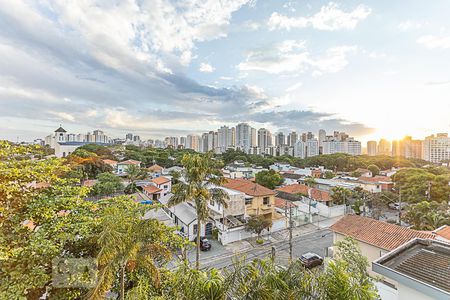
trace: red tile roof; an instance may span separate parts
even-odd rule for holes
[[[409,241],[415,238],[434,239],[434,235],[432,234],[414,230],[388,223],[365,217],[354,215],[347,215],[331,226],[331,230],[334,232],[349,236],[355,239],[385,250],[392,250]]]
[[[223,186],[227,188],[232,189],[243,192],[244,193],[251,196],[262,196],[275,195],[275,191],[274,191],[252,181],[244,179],[226,179],[226,183]]]
[[[287,207],[295,207],[295,205],[290,201],[276,197],[275,200],[275,206],[278,208],[285,209]]]
[[[443,226],[435,230],[434,233],[450,241],[450,226],[446,225]]]
[[[386,176],[382,176],[376,175],[378,176],[372,177],[361,176],[357,179],[360,181],[367,182],[374,182],[372,183],[379,182],[390,182],[392,181],[390,177]]]
[[[140,161],[132,160],[131,159],[129,160],[123,161],[118,163],[118,164],[133,165],[138,165],[142,163]]]
[[[109,159],[105,159],[102,161],[106,164],[111,165],[116,165],[118,162],[114,160]]]
[[[160,189],[155,186],[151,185],[146,185],[148,186],[144,186],[143,189],[144,190],[148,193],[151,194],[157,193],[161,191],[161,189]]]
[[[152,182],[158,185],[160,185],[171,181],[171,180],[165,177],[161,176],[159,177],[154,178],[153,177]]]
[[[275,189],[278,191],[287,193],[292,194],[299,194],[308,195],[308,186],[301,184],[290,184],[292,185],[288,185]],[[329,192],[313,188],[312,187],[311,192],[311,198],[317,201],[331,201]]]
[[[163,169],[164,168],[156,164],[153,165],[148,168],[149,171],[154,172],[161,172]]]

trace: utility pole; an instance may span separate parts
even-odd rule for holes
[[[290,205],[289,208],[289,261],[291,264],[292,260],[292,221],[292,205]]]
[[[398,196],[399,202],[399,224],[401,227],[402,217],[402,198],[401,194],[402,190],[401,189],[401,185],[399,188],[399,198]]]

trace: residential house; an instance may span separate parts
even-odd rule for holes
[[[227,182],[223,186],[227,188],[245,193],[245,198],[246,214],[250,216],[261,215],[271,220],[273,228],[279,226],[286,226],[284,225],[281,224],[285,221],[283,216],[275,211],[275,197],[276,193],[272,190],[267,188],[252,181],[243,179],[227,179]],[[280,220],[283,222],[276,222]]]
[[[385,222],[380,221],[366,217],[355,215],[346,215],[330,227],[333,232],[333,238],[334,244],[348,236],[356,240],[363,256],[367,258],[370,263],[407,242],[415,238],[434,239],[434,234],[425,232],[414,230]],[[396,285],[392,281],[387,284]],[[368,271],[374,275],[371,270]]]
[[[142,188],[144,194],[152,200],[158,200],[161,196],[162,189],[152,184],[148,184]]]
[[[120,162],[117,163],[117,174],[121,175],[123,174],[127,174],[127,170],[130,165],[134,165],[138,167],[142,166],[140,161],[133,160],[129,159],[131,160],[128,160]]]
[[[392,251],[379,258],[372,263],[372,271],[397,284],[393,287],[376,283],[381,300],[388,300],[392,299],[401,300],[430,300],[434,299],[441,300],[446,300],[450,299],[450,244],[440,241],[429,239],[415,238],[401,245]]]
[[[153,176],[160,176],[163,172],[164,168],[156,164],[154,164],[148,168],[148,172]]]
[[[438,240],[447,241],[445,242],[450,242],[450,226],[448,225],[443,225],[432,232],[434,235],[435,233],[435,238]]]
[[[114,160],[108,159],[103,159],[103,163],[104,163],[108,165],[112,168],[113,172],[117,172],[117,166],[118,162]]]
[[[167,205],[170,199],[173,194],[170,193],[158,199],[160,203],[164,205],[164,209],[168,215],[172,218],[173,222],[179,229],[179,231],[191,241],[193,241],[196,237],[198,228],[198,224],[196,210],[192,203],[187,202],[183,202],[173,206],[169,206]],[[200,229],[200,235],[202,236],[211,235],[214,224],[213,225],[213,220],[208,220],[207,222],[203,223]]]
[[[161,177],[156,177],[152,179],[151,180],[151,181],[155,186],[161,190],[160,193],[161,196],[164,196],[171,192],[172,182],[171,184],[171,179],[163,176],[159,176]]]
[[[310,198],[316,201],[321,202],[329,207],[331,205],[332,201],[330,197],[330,192],[326,191],[315,188],[310,188],[306,185],[302,184],[292,184],[290,185],[284,186],[276,189],[277,197],[288,200],[293,201],[298,201],[302,200],[303,196]]]
[[[390,177],[384,176],[373,176],[375,177],[360,176],[358,179],[357,183],[365,190],[372,193],[377,193],[385,191],[391,191],[394,186],[394,184],[391,179]]]

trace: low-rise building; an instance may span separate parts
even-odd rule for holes
[[[372,264],[372,271],[391,281],[396,282],[395,287],[377,284],[380,296],[382,300],[388,300],[392,299],[403,300],[430,300],[434,299],[441,300],[446,300],[450,299],[450,244],[435,240],[416,238],[401,245],[394,250],[375,260]]]
[[[151,181],[155,186],[161,190],[160,195],[163,196],[164,196],[171,192],[172,182],[171,184],[171,179],[163,176],[159,176],[161,177],[156,177],[151,180]]]
[[[117,163],[117,174],[121,175],[122,174],[127,174],[128,167],[131,165],[136,165],[134,166],[140,167],[141,165],[141,161],[131,160],[132,159],[120,162]]]

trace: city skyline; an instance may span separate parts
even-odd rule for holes
[[[131,1],[116,3],[41,1],[34,3],[19,0],[0,6],[0,53],[3,59],[0,65],[1,139],[27,140],[50,133],[56,124],[62,123],[78,132],[101,128],[115,136],[128,131],[161,138],[172,135],[181,136],[244,121],[256,128],[266,128],[273,132],[316,132],[320,129],[345,131],[363,142],[382,138],[399,139],[406,135],[421,138],[437,132],[448,132],[450,104],[446,98],[450,91],[450,79],[447,71],[450,67],[450,22],[446,14],[450,7],[449,1],[434,1],[432,5],[424,5],[422,1],[410,1],[406,13],[403,2],[357,1],[301,1],[295,2],[230,0],[225,4],[168,2],[155,5],[154,1]]]

